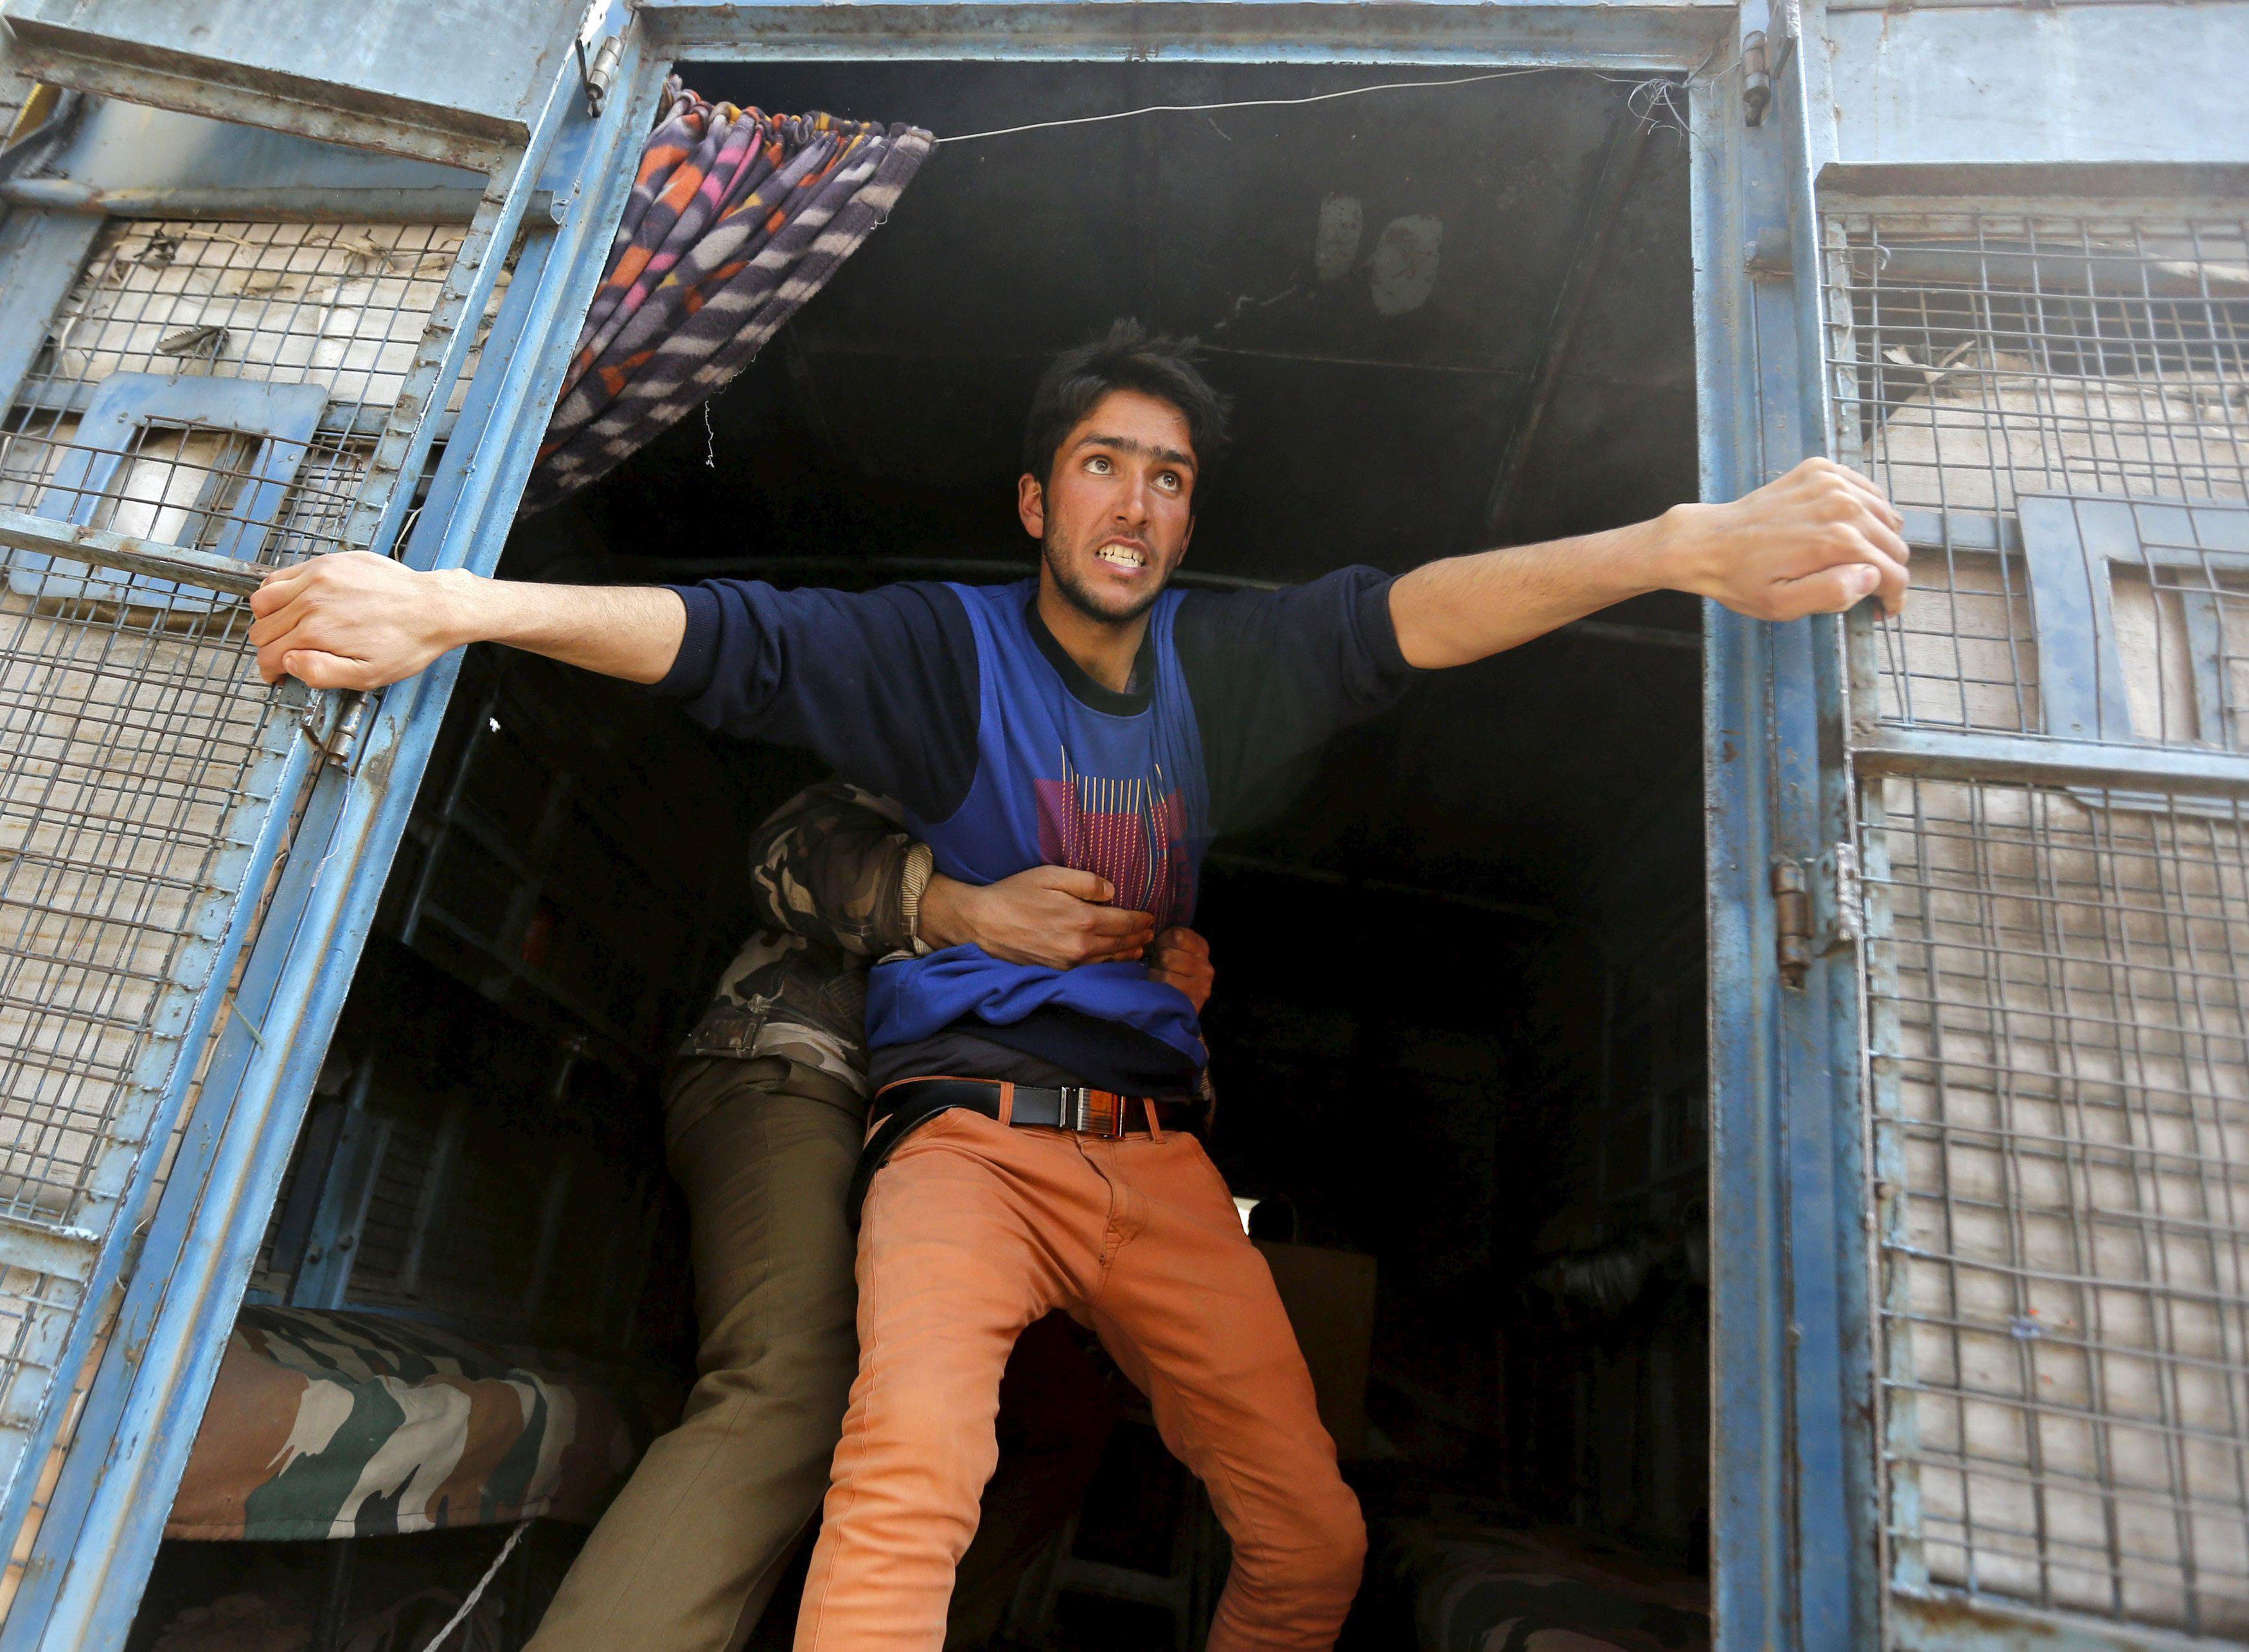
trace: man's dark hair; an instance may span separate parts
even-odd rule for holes
[[[1195,499],[1199,502],[1226,447],[1229,403],[1203,376],[1194,361],[1196,340],[1150,334],[1138,320],[1127,319],[1114,322],[1105,335],[1059,354],[1048,365],[1033,398],[1025,430],[1023,470],[1046,485],[1063,442],[1106,395],[1118,390],[1135,391],[1170,403],[1186,418],[1196,465]]]

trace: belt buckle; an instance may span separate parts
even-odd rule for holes
[[[1087,1086],[1063,1086],[1061,1092],[1063,1098],[1063,1114],[1066,1127],[1078,1133],[1095,1134],[1106,1139],[1121,1139],[1124,1134],[1126,1112],[1122,1097],[1118,1098],[1111,1116],[1097,1125],[1091,1104],[1094,1088]]]

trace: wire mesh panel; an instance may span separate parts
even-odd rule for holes
[[[15,1474],[115,1208],[159,1141],[154,1127],[196,996],[206,984],[296,733],[293,692],[262,685],[245,640],[258,571],[349,545],[391,491],[382,462],[416,423],[416,384],[430,382],[464,230],[444,225],[141,221],[106,229],[0,423],[0,527],[69,527],[167,554],[196,552],[215,572],[189,577],[78,561],[18,538],[0,561],[0,1473]]]
[[[1867,783],[1868,879],[1881,899],[1870,960],[1877,1036],[1876,1138],[1892,1544],[1901,1581],[1943,1583],[2058,1608],[2229,1637],[2249,1634],[2249,808],[2005,785],[1895,778]]]
[[[2115,217],[1952,209],[1830,213],[1825,217],[1826,315],[1839,458],[1867,470],[1908,514],[1915,596],[1902,618],[1876,627],[1869,673],[1883,720],[1923,726],[2044,734],[2036,597],[2017,518],[2025,496],[2048,492],[2184,501],[2249,502],[2249,231],[2238,216]],[[2249,583],[2227,568],[2202,587],[2233,600]],[[2182,616],[2163,616],[2177,650],[2188,647]]]
[[[1867,471],[1906,515],[1913,584],[1902,617],[1854,620],[1850,640],[1866,919],[1887,1541],[1892,1583],[2217,1637],[2249,1636],[2249,783],[2240,662],[2249,650],[2249,237],[2239,213],[1918,205],[1860,210],[1831,202],[1823,221],[1829,382],[1839,458]],[[2181,769],[2169,747],[2209,754]]]

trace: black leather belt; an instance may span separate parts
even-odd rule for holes
[[[1149,1132],[1151,1114],[1160,1131],[1193,1130],[1206,1112],[1202,1102],[1179,1098],[1130,1097],[1085,1086],[1040,1087],[1004,1081],[945,1077],[920,1077],[894,1081],[876,1094],[870,1109],[868,1134],[852,1187],[850,1206],[855,1218],[870,1179],[904,1137],[940,1112],[961,1107],[1012,1126],[1053,1128],[1111,1139]]]

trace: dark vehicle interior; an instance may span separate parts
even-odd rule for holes
[[[1033,568],[1012,507],[1022,411],[1044,358],[1126,314],[1202,340],[1207,373],[1235,402],[1236,454],[1202,505],[1188,579],[1293,582],[1356,561],[1400,571],[1435,557],[1650,518],[1697,492],[1688,139],[1664,83],[1561,70],[1313,102],[1346,86],[1468,75],[1338,67],[774,63],[683,65],[709,98],[918,123],[943,141],[886,224],[739,380],[590,490],[516,527],[503,575],[586,582],[680,582],[719,575],[857,587],[896,577],[1011,580]],[[1263,1242],[1372,1257],[1372,1334],[1328,1350],[1360,1426],[1344,1450],[1376,1545],[1347,1648],[1431,1646],[1430,1591],[1525,1538],[1549,1572],[1599,1571],[1695,1618],[1709,1537],[1700,612],[1688,599],[1657,595],[1417,688],[1403,706],[1343,736],[1209,859],[1200,918],[1218,967],[1207,1025],[1221,1107],[1210,1146]],[[692,1379],[693,1329],[680,1214],[662,1167],[657,1079],[746,926],[748,828],[819,771],[801,754],[714,740],[660,700],[534,661],[477,650],[465,670],[252,1281],[252,1302],[372,1311]],[[1142,1432],[1124,1428],[1069,1542],[1007,1632],[1057,1647],[1189,1645],[1191,1607],[1167,1606],[1179,1523],[1201,1518]],[[168,1542],[135,1643],[182,1649],[182,1610],[274,1579],[333,1582],[334,1559]],[[477,1576],[500,1533],[375,1537],[356,1545],[353,1618],[439,1571]],[[582,1533],[541,1524],[511,1581],[529,1621]],[[964,140],[963,136],[1152,105],[1303,100]],[[785,1645],[794,1593],[785,1587],[759,1641]]]

